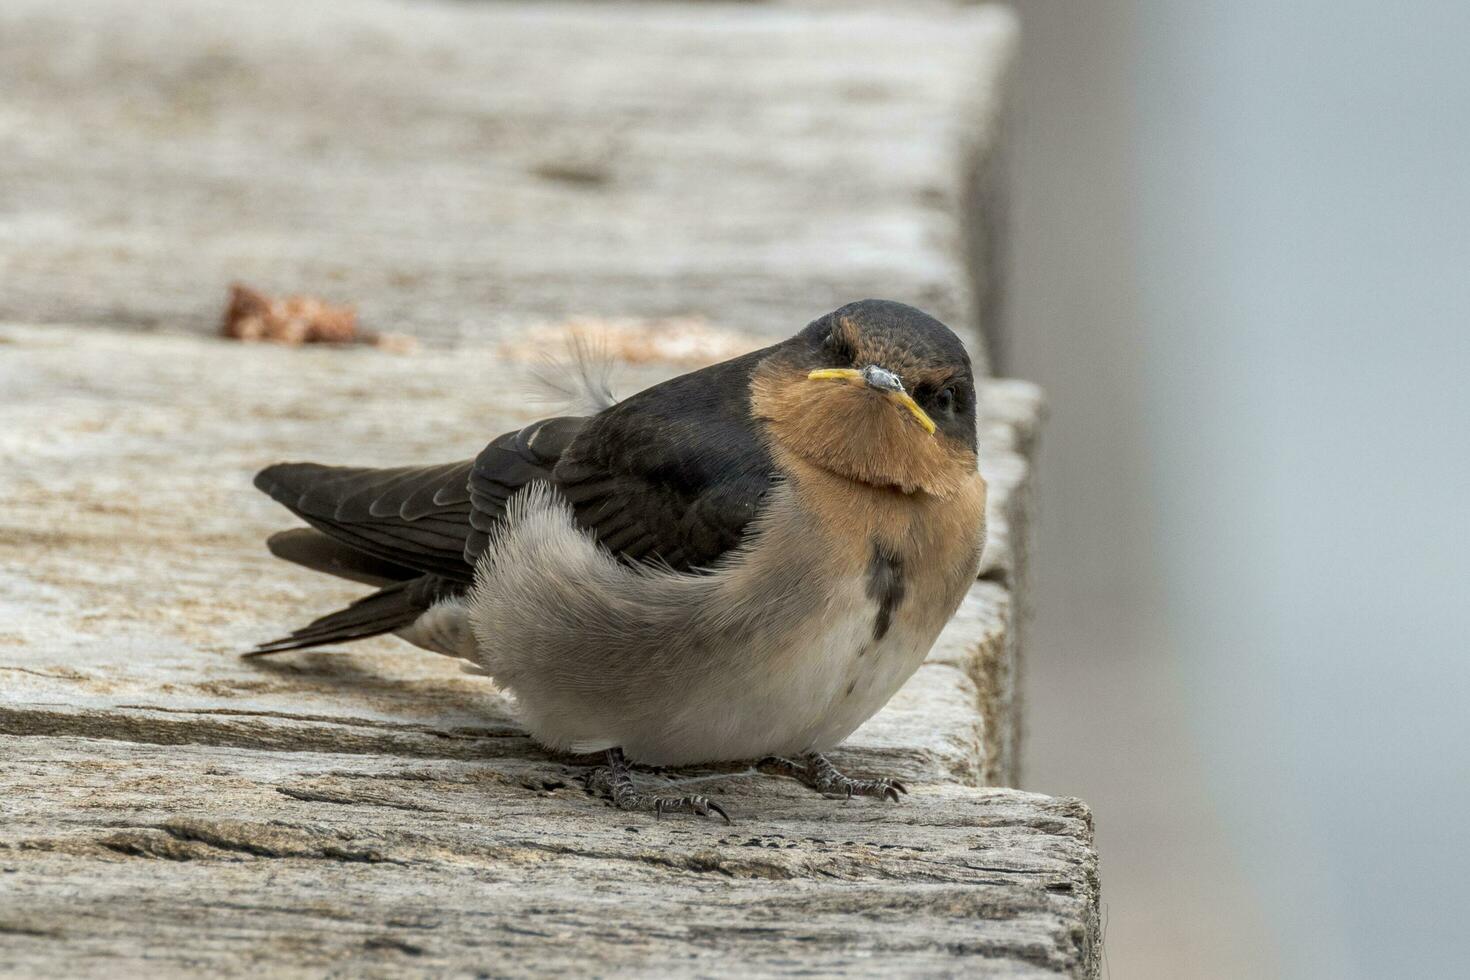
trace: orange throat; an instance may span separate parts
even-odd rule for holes
[[[764,422],[775,449],[835,474],[875,487],[896,489],[904,493],[922,492],[945,498],[958,494],[976,475],[976,454],[942,433],[929,433],[911,414],[876,391],[859,386],[809,379],[805,372],[778,365],[758,368],[752,381],[752,409]]]

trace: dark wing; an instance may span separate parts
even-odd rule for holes
[[[749,405],[750,375],[764,350],[679,377],[634,395],[591,418],[565,417],[542,420],[494,439],[475,460],[422,468],[370,469],[295,463],[271,465],[256,476],[256,485],[327,536],[384,563],[460,583],[471,583],[475,564],[512,496],[531,481],[543,480],[557,487],[571,503],[577,518],[608,550],[633,560],[657,560],[681,570],[708,566],[739,544],[770,488],[775,469]],[[301,556],[303,564],[346,565],[338,555],[317,556],[314,543]],[[400,576],[396,571],[375,567],[368,570],[386,581]]]
[[[472,464],[467,461],[430,467],[383,469],[326,466],[312,463],[284,463],[265,468],[255,478],[256,486],[326,535],[382,561],[454,580],[470,582],[474,569],[464,559],[464,543],[468,534],[470,505],[468,479]]]
[[[760,510],[774,478],[774,465],[750,408],[750,375],[764,350],[670,380],[631,397],[594,416],[559,457],[552,480],[573,506],[579,522],[592,530],[607,549],[633,560],[661,560],[679,571],[708,566],[740,543],[747,527]]]
[[[469,527],[463,549],[464,559],[472,567],[487,544],[489,532],[504,515],[510,497],[529,483],[535,481],[555,482],[554,469],[567,449],[585,429],[591,420],[584,417],[562,417],[538,421],[522,429],[501,435],[486,446],[471,465],[467,488],[470,507],[467,516]]]
[[[588,420],[581,418],[546,419],[496,438],[476,460],[425,467],[382,469],[328,466],[314,463],[284,463],[265,468],[256,476],[255,485],[327,536],[382,562],[460,582],[472,582],[474,562],[485,545],[485,533],[503,513],[507,498],[531,480],[552,480],[552,470],[562,450]]]
[[[257,486],[316,528],[273,536],[271,549],[283,558],[338,576],[381,586],[380,590],[285,637],[260,645],[253,656],[365,638],[403,628],[440,599],[463,594],[473,580],[474,566],[510,499],[526,484],[542,479],[561,489],[579,520],[610,550],[630,559],[662,561],[680,571],[708,566],[737,545],[760,510],[776,473],[749,406],[750,375],[763,351],[664,382],[589,418],[567,417],[542,420],[493,440],[474,460],[421,468],[373,469],[290,462],[265,468],[255,477]]]

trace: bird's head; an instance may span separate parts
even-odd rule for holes
[[[772,349],[756,369],[752,385],[752,405],[776,448],[821,468],[870,485],[949,496],[976,470],[975,384],[969,357],[959,338],[942,323],[916,309],[893,301],[864,300],[850,304],[816,320],[793,339]]]

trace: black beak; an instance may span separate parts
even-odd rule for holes
[[[893,392],[903,392],[904,388],[898,375],[884,368],[874,365],[869,365],[860,372],[863,379],[869,387],[882,391]]]

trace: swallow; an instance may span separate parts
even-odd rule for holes
[[[705,796],[651,796],[635,788],[630,763],[663,766],[755,760],[761,770],[790,776],[827,795],[897,800],[908,789],[891,778],[851,778],[825,756],[878,711],[916,670],[976,577],[985,538],[986,485],[977,469],[976,386],[965,345],[940,321],[901,303],[865,299],[820,317],[788,340],[660,383],[588,415],[547,418],[493,439],[475,459],[433,466],[378,469],[283,462],[260,471],[255,485],[311,526],[271,536],[273,554],[308,568],[378,587],[370,595],[245,655],[260,656],[392,633],[426,650],[467,660],[514,696],[520,719],[534,739],[554,752],[606,754],[595,780],[619,809],[729,816]]]

